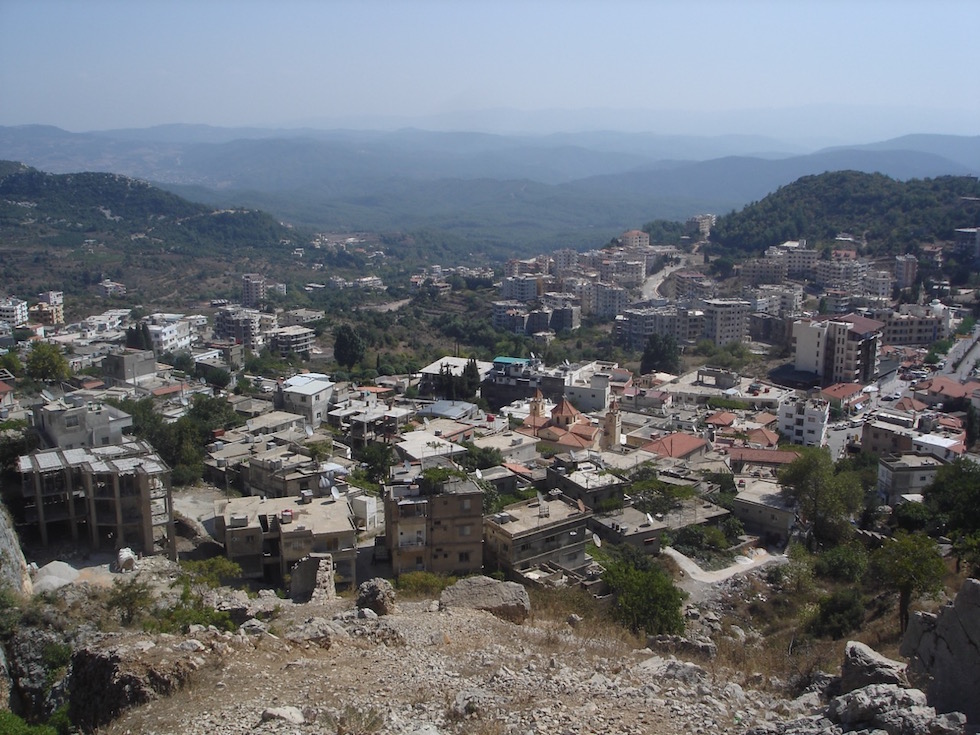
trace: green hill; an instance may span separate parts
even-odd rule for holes
[[[901,252],[910,245],[937,240],[952,240],[955,228],[980,225],[980,183],[975,177],[947,177],[898,181],[887,176],[850,171],[839,171],[812,176],[805,176],[750,205],[719,218],[711,236],[712,242],[729,252],[735,250],[749,256],[784,241],[805,238],[813,244],[832,241],[838,233],[847,232],[864,239],[873,252]]]

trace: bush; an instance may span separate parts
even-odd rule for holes
[[[681,607],[685,594],[675,586],[669,576],[659,568],[651,566],[645,569],[639,569],[625,562],[613,562],[602,577],[615,593],[614,617],[635,632],[644,632],[651,635],[664,634],[680,634],[684,628]]]
[[[814,570],[817,575],[826,578],[847,582],[857,582],[862,578],[868,566],[868,554],[862,546],[853,543],[834,547],[820,554],[815,561]]]
[[[830,637],[836,640],[843,638],[861,626],[864,616],[864,598],[858,590],[848,588],[834,593],[819,602],[819,610],[816,618],[811,624],[811,630],[815,635],[823,637]]]
[[[923,503],[911,502],[899,504],[893,511],[892,516],[898,528],[910,532],[925,530],[932,523],[934,515],[930,508]]]
[[[431,572],[417,571],[403,574],[397,578],[396,587],[399,591],[409,595],[424,597],[434,597],[441,593],[443,589],[457,582],[457,577],[439,575]]]
[[[58,731],[52,727],[44,725],[29,725],[16,715],[8,711],[4,711],[0,710],[0,733],[7,735],[58,735]]]

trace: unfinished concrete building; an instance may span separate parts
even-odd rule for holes
[[[176,558],[175,533],[169,469],[146,441],[129,441],[121,444],[88,448],[44,450],[20,457],[18,466],[21,473],[26,523],[36,528],[44,545],[69,540],[78,543],[87,538],[93,548],[131,548],[144,554],[166,553],[171,558]]]

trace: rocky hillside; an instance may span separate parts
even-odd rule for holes
[[[837,733],[873,729],[893,735],[965,733],[964,715],[937,715],[922,691],[910,688],[903,663],[888,661],[861,644],[849,644],[841,678],[818,674],[798,683],[801,693],[763,673],[731,670],[719,663],[713,643],[701,635],[717,627],[710,602],[687,610],[691,639],[663,638],[640,640],[571,615],[561,619],[531,608],[522,590],[484,579],[468,583],[474,587],[444,592],[440,600],[398,600],[383,582],[364,584],[358,599],[325,599],[316,603],[294,604],[267,594],[251,600],[241,593],[212,596],[208,602],[241,622],[234,633],[193,625],[186,635],[151,635],[129,631],[105,633],[88,624],[73,633],[74,652],[65,668],[43,682],[43,669],[29,664],[49,633],[20,631],[11,673],[16,698],[44,711],[65,703],[74,722],[103,735],[235,735],[241,733],[393,733],[397,735],[568,733],[754,733]],[[76,587],[62,593],[61,609],[71,608],[92,591]],[[975,622],[980,614],[971,603],[960,612]],[[28,690],[33,676],[33,687],[48,686],[43,695]],[[157,568],[157,581],[166,580],[167,570]]]

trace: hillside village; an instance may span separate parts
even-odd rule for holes
[[[619,548],[657,560],[669,555],[694,581],[711,578],[701,567],[733,567],[718,580],[762,565],[784,563],[790,542],[835,546],[843,531],[827,532],[829,521],[854,527],[871,548],[887,543],[902,505],[918,505],[943,468],[977,463],[980,350],[970,298],[937,276],[945,251],[980,260],[980,228],[963,228],[954,243],[931,249],[931,264],[907,255],[865,260],[852,239],[818,250],[799,240],[775,246],[716,281],[698,247],[651,246],[648,233],[630,229],[606,248],[584,253],[568,250],[507,262],[490,306],[493,329],[529,337],[537,349],[485,359],[448,353],[414,373],[336,380],[329,366],[351,366],[339,330],[332,346],[316,328],[325,312],[307,308],[270,308],[270,295],[284,296],[286,287],[259,273],[241,273],[239,303],[216,300],[198,313],[166,313],[115,307],[65,325],[63,292],[42,292],[33,304],[9,295],[0,304],[0,337],[6,353],[0,384],[0,417],[11,445],[22,448],[12,467],[20,486],[7,488],[6,500],[30,560],[77,549],[135,558],[186,556],[188,526],[201,524],[214,550],[236,564],[237,580],[299,602],[353,592],[368,579],[430,573],[447,579],[487,573],[535,589],[578,589],[601,601],[617,593],[606,572]],[[809,503],[791,471],[822,448],[829,459],[865,468],[855,503],[834,511]],[[645,351],[641,368],[599,359],[548,364],[542,355],[554,338],[581,330],[582,322],[603,323],[623,349]],[[157,426],[206,425],[200,458],[167,462],[184,452],[150,441],[148,410]],[[704,347],[782,357],[764,371],[697,361]],[[453,289],[447,278],[477,273],[430,266],[411,283],[437,300]],[[245,374],[246,359],[261,353],[282,361],[268,374]],[[329,288],[385,289],[376,275],[353,281],[331,276]],[[97,286],[108,306],[126,291],[125,284],[105,280]],[[705,215],[688,224],[709,239],[713,217]],[[186,501],[200,492],[210,508]]]

